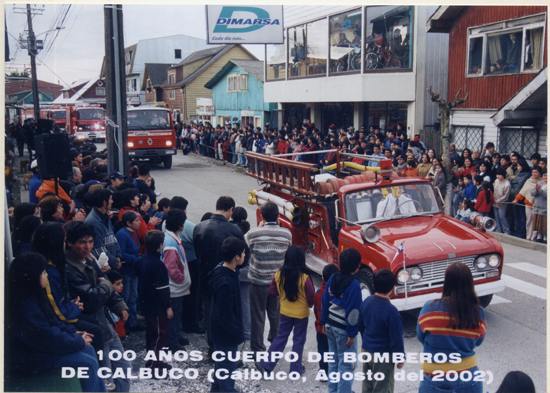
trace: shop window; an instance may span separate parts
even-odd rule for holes
[[[412,28],[413,14],[413,6],[375,6],[366,8],[366,19],[365,23],[366,27],[365,50],[365,72],[383,69],[407,69],[411,67],[412,62],[411,43],[413,32]]]
[[[288,60],[289,64],[288,68],[289,72],[289,77],[302,77],[312,75],[321,75],[326,74],[326,66],[328,54],[327,39],[328,34],[326,18],[288,29],[289,55]]]
[[[501,154],[509,154],[515,150],[525,157],[529,157],[533,154],[538,152],[538,134],[537,130],[531,127],[522,127],[518,128],[514,127],[500,128],[498,148]]]
[[[300,77],[306,76],[306,28],[305,24],[300,26],[291,28],[288,29],[288,40],[289,46],[288,67],[289,77]]]
[[[361,36],[362,24],[361,19],[362,13],[360,8],[337,15],[331,16],[329,24],[330,28],[330,73],[340,72],[360,71],[361,57]]]
[[[285,56],[286,40],[284,44],[276,44],[266,45],[266,65],[267,63],[266,77],[267,81],[285,79],[286,67],[286,54]]]
[[[452,140],[455,145],[457,150],[462,150],[467,148],[471,150],[475,150],[477,149],[481,151],[483,146],[483,127],[468,126],[452,125]]]
[[[326,74],[326,67],[328,54],[327,41],[327,26],[326,19],[322,19],[314,22],[308,23],[306,26],[308,38],[306,48],[306,60],[307,66],[306,71],[307,75],[311,75]]]
[[[469,28],[467,68],[466,72],[468,77],[494,75],[535,71],[541,69],[543,64],[544,40],[544,30],[546,14],[538,14],[533,16]]]
[[[241,128],[245,126],[250,126],[254,127],[254,116],[242,116],[241,119]]]

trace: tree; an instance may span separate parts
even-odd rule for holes
[[[29,75],[28,71],[16,72],[18,71],[13,71],[10,73],[5,75],[8,77],[15,77],[30,78],[30,73]]]
[[[451,110],[465,102],[469,96],[467,92],[464,98],[458,98],[461,92],[461,88],[457,93],[454,101],[448,102],[441,97],[439,93],[433,92],[431,85],[427,90],[430,95],[432,101],[438,104],[439,110],[439,115],[442,143],[444,166],[445,172],[447,176],[447,181],[445,199],[445,214],[451,215],[452,200],[453,195],[452,188],[452,175],[451,173],[452,165],[450,157],[450,145],[451,141],[450,126],[449,122]]]

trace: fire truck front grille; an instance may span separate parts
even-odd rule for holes
[[[425,263],[418,265],[416,265],[422,269],[422,279],[418,281],[412,281],[407,284],[407,292],[412,292],[429,290],[443,287],[445,271],[449,265],[455,262],[460,262],[465,264],[471,271],[474,281],[487,278],[487,273],[494,271],[499,269],[493,269],[485,271],[480,271],[476,270],[473,264],[476,256],[469,256],[462,258],[457,258]],[[396,292],[399,294],[405,293],[404,285],[397,285]]]

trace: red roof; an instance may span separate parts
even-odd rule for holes
[[[31,78],[26,80],[23,80],[11,82],[6,82],[5,87],[5,92],[6,96],[9,96],[23,92],[32,91],[32,82]],[[57,98],[61,93],[64,86],[43,81],[38,80],[38,90],[43,93],[48,94],[53,94],[53,99]]]

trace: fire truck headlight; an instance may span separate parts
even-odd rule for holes
[[[489,266],[493,268],[495,268],[499,266],[501,262],[501,259],[499,255],[497,254],[493,254],[489,256]]]
[[[94,126],[94,129],[98,130],[99,128],[99,124],[96,123]]]
[[[101,130],[105,130],[105,127],[103,126],[101,126]]]
[[[82,131],[82,127],[78,127],[78,130],[81,131]]]
[[[402,269],[398,272],[397,277],[397,279],[398,283],[403,284],[407,283],[409,281],[410,277],[410,275],[408,271],[404,269]]]
[[[417,281],[421,280],[422,276],[422,272],[421,268],[417,267],[415,267],[410,270],[410,276],[413,281]]]
[[[134,143],[132,142],[128,142],[128,147],[134,147]]]
[[[166,141],[166,146],[171,146],[172,144],[172,142],[170,141]]]
[[[475,266],[477,270],[483,270],[487,268],[488,266],[488,260],[486,256],[480,256],[475,260],[474,265]]]

